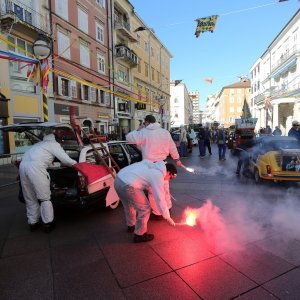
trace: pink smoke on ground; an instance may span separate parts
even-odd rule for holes
[[[189,207],[185,209],[185,216],[192,213],[196,215],[196,221],[200,229],[204,239],[210,250],[219,254],[228,251],[242,251],[246,243],[255,240],[264,238],[265,234],[264,230],[262,230],[262,226],[258,224],[249,218],[247,218],[247,207],[242,205],[241,203],[231,209],[229,214],[222,215],[220,208],[213,204],[212,200],[207,200],[201,208],[195,209]]]

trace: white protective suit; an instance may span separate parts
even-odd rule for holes
[[[128,143],[133,143],[141,147],[142,155],[143,159],[146,159],[155,162],[166,160],[169,154],[175,160],[179,160],[179,154],[175,144],[172,138],[170,133],[165,129],[161,128],[160,123],[150,123],[148,126],[138,131],[136,130],[131,132],[126,135],[126,139]],[[154,214],[160,215],[159,210],[153,197],[152,191],[150,187],[148,197]],[[170,209],[172,206],[170,195],[169,180],[164,181],[166,198],[165,197],[168,208]]]
[[[170,214],[165,199],[164,182],[169,180],[164,180],[164,178],[167,173],[165,164],[163,161],[155,163],[148,160],[143,160],[143,161],[130,165],[120,170],[115,181],[115,188],[122,202],[124,207],[127,225],[131,226],[135,225],[135,234],[142,235],[147,232],[147,224],[151,210],[150,205],[143,191],[151,187],[153,191],[153,195],[160,215],[161,215],[166,219],[170,219]]]
[[[42,141],[32,146],[24,155],[21,162],[19,170],[21,184],[26,206],[28,222],[30,224],[34,224],[38,222],[41,215],[43,223],[46,224],[52,222],[54,217],[52,202],[51,203],[50,178],[47,168],[52,164],[55,157],[59,159],[65,166],[71,166],[77,162],[69,157],[58,142],[56,142],[54,134],[49,134],[44,137]]]

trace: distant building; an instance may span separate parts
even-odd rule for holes
[[[192,100],[189,95],[186,85],[183,83],[181,83],[175,86],[175,82],[171,81],[170,87],[171,101],[170,99],[171,115],[171,127],[178,127],[181,125],[192,125],[193,123],[193,105]]]
[[[243,105],[245,99],[249,105],[250,98],[250,94],[251,82],[246,79],[242,79],[242,81],[223,87],[217,98],[219,98],[219,114],[218,121],[226,127],[228,127],[235,124],[235,118],[241,118]]]
[[[200,122],[200,113],[199,100],[200,102],[199,92],[197,91],[193,91],[188,93],[192,101],[193,109],[193,124],[199,124]]]

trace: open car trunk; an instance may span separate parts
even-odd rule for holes
[[[48,171],[50,175],[51,181],[51,197],[53,202],[58,204],[67,204],[67,202],[76,202],[78,198],[78,172],[71,167],[60,167],[56,168],[49,168]]]

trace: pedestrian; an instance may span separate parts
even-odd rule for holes
[[[178,151],[169,131],[160,127],[162,126],[158,123],[153,115],[146,115],[143,125],[138,128],[138,130],[134,130],[126,135],[126,139],[129,143],[133,143],[140,147],[142,152],[142,157],[153,162],[165,161],[169,155],[175,160],[177,166],[183,166],[180,160]],[[154,198],[150,189],[148,197],[150,201],[153,213],[152,218],[160,220],[162,218],[159,212],[156,207],[156,202],[155,204]],[[168,208],[171,209],[172,205],[170,194],[169,181],[165,181],[165,186],[166,200]]]
[[[199,154],[200,157],[203,158],[205,157],[205,132],[203,127],[202,124],[199,124],[199,131],[197,137],[198,140]]]
[[[187,155],[187,133],[183,124],[182,126],[181,124],[180,129],[180,136],[179,141],[180,145],[179,149],[180,153],[180,157],[186,157]]]
[[[210,140],[211,140],[211,134],[208,126],[206,126],[204,132],[204,155],[206,151],[206,147],[207,148],[210,155],[212,155]]]
[[[69,157],[58,142],[57,142],[53,133],[51,133],[44,136],[43,141],[40,142],[34,145],[28,150],[26,152],[22,158],[19,169],[20,181],[26,206],[28,223],[30,227],[30,231],[36,230],[40,225],[40,216],[45,230],[46,234],[54,229],[54,217],[53,206],[51,201],[50,178],[47,168],[52,164],[55,157],[60,160],[63,165],[71,166],[77,163],[77,162]]]
[[[125,128],[122,128],[121,137],[122,140],[126,140],[126,133]]]
[[[288,135],[288,136],[295,137],[299,142],[300,140],[300,136],[299,125],[300,125],[298,121],[296,120],[295,119],[292,123],[292,128],[289,130]]]
[[[244,176],[248,176],[247,172],[249,164],[249,159],[251,155],[251,151],[254,146],[257,145],[257,140],[255,139],[248,139],[250,140],[246,140],[242,143],[239,146],[236,150],[238,150],[238,160],[236,172],[236,175],[240,176],[239,175],[243,165],[243,169],[242,172]]]
[[[278,126],[275,126],[275,130],[273,131],[273,135],[276,136],[281,136],[282,134],[282,132]]]
[[[272,128],[271,130],[270,125],[267,125],[265,129],[265,134],[271,135],[272,133]]]
[[[165,198],[166,196],[164,186],[164,181],[168,181],[177,176],[177,170],[175,165],[161,161],[154,163],[149,160],[143,160],[143,161],[132,164],[120,170],[115,179],[114,186],[124,208],[127,227],[128,232],[134,232],[134,238],[133,240],[135,243],[151,241],[155,235],[147,233],[147,225],[151,211],[151,206],[149,201],[146,196],[144,191],[151,187],[153,191],[155,201],[160,214],[170,225],[175,226],[175,223],[171,217],[169,211]]]
[[[226,160],[225,156],[226,152],[226,141],[224,127],[221,125],[218,126],[217,137],[217,141],[219,157],[219,160]]]

